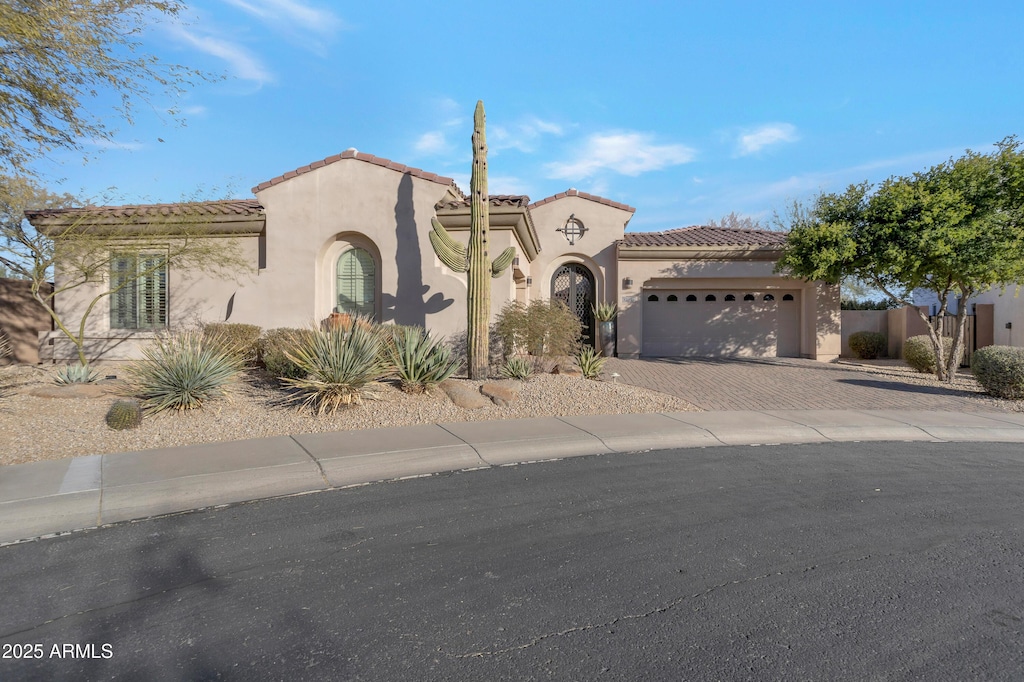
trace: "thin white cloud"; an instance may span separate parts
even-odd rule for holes
[[[227,3],[257,17],[273,27],[280,28],[295,28],[325,36],[332,35],[343,27],[343,21],[329,9],[322,9],[297,0],[223,0]]]
[[[420,136],[414,144],[414,148],[417,152],[425,154],[433,154],[438,153],[447,148],[447,141],[445,135],[442,131],[431,131]]]
[[[206,114],[208,110],[206,106],[202,105],[192,105],[184,107],[181,111],[182,114],[190,116],[201,116]]]
[[[576,160],[550,163],[545,166],[549,178],[575,180],[592,177],[600,171],[608,170],[625,175],[632,176],[690,162],[696,157],[695,149],[679,144],[654,144],[652,135],[638,132],[625,131],[590,135]]]
[[[200,51],[220,59],[227,63],[231,74],[239,78],[263,84],[273,82],[275,77],[252,53],[242,46],[231,41],[209,35],[200,35],[186,29],[180,25],[169,26],[170,33],[183,42]]]
[[[560,136],[564,133],[562,126],[552,122],[545,121],[535,116],[532,116],[511,125],[503,125],[497,124],[488,126],[488,145],[491,151],[498,152],[507,149],[515,149],[524,153],[532,153],[536,148],[536,144],[543,135],[551,135]]]
[[[794,142],[799,139],[796,127],[787,123],[771,123],[741,132],[737,142],[737,156],[743,156],[755,153],[766,147],[782,143]]]
[[[125,142],[114,140],[99,138],[93,138],[86,141],[88,145],[101,149],[110,150],[137,151],[143,149],[145,145],[138,142]]]

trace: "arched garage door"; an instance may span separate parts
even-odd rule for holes
[[[643,328],[642,355],[650,357],[798,357],[800,353],[800,334],[799,291],[705,290],[645,290],[643,296]]]

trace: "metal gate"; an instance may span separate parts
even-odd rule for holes
[[[594,296],[594,278],[591,272],[583,264],[571,263],[559,267],[553,275],[551,285],[551,299],[561,300],[573,312],[577,315],[583,327],[581,339],[586,343],[594,347],[595,339],[595,327],[593,314]]]

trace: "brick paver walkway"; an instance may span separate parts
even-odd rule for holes
[[[706,410],[855,409],[915,409],[953,411],[971,411],[992,410],[992,403],[969,397],[976,394],[952,388],[911,384],[888,376],[865,372],[838,365],[798,359],[652,359],[630,360],[611,358],[605,367],[605,377],[616,371],[620,376],[619,381],[676,396]]]

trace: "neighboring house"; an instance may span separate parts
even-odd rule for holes
[[[235,237],[251,260],[254,275],[235,283],[164,270],[127,291],[90,317],[89,347],[109,360],[136,356],[138,341],[163,328],[203,320],[253,323],[264,328],[308,326],[334,312],[363,313],[383,322],[424,326],[439,336],[465,331],[466,274],[451,271],[436,258],[428,238],[435,215],[454,237],[468,242],[470,204],[451,179],[349,149],[256,186],[254,199],[186,204],[90,208],[30,213],[29,220],[40,229],[65,223],[87,213],[92,221],[131,221],[141,232],[184,215],[203,214],[209,234]],[[518,257],[511,268],[492,282],[492,313],[510,301],[559,298],[579,315],[593,338],[592,307],[595,302],[617,302],[620,311],[617,328],[619,356],[785,356],[829,360],[839,356],[839,287],[778,276],[772,272],[785,236],[775,232],[694,227],[655,233],[624,232],[635,208],[572,189],[532,203],[526,196],[490,196],[490,254],[515,245]],[[61,313],[73,319],[97,290],[61,297]],[[55,358],[74,357],[70,344],[55,337]],[[115,279],[140,264],[124,258],[108,276]]]
[[[968,302],[968,315],[979,315],[977,326],[979,335],[984,337],[978,339],[978,348],[988,345],[998,345],[1024,347],[1024,298],[1020,294],[1019,285],[1010,284],[1004,290],[998,287],[970,298]],[[920,306],[927,306],[931,315],[937,314],[939,307],[939,297],[933,292],[919,289],[913,292],[913,304]],[[948,298],[946,315],[957,315],[959,299],[952,294]],[[980,322],[984,317],[984,325]]]

